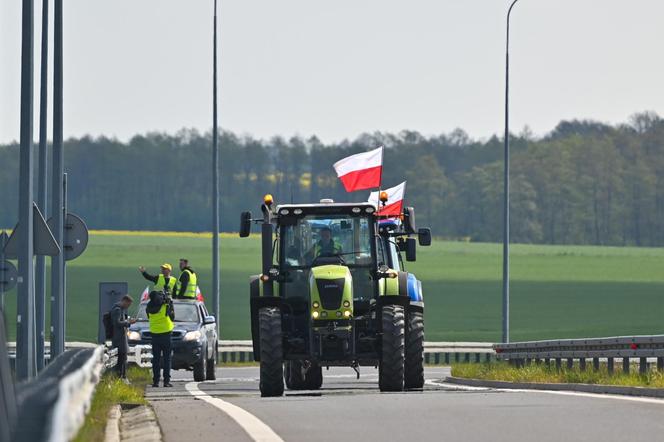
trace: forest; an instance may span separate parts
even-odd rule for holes
[[[366,201],[369,192],[345,193],[331,165],[344,156],[385,145],[383,187],[389,187],[407,179],[406,204],[416,207],[418,225],[431,227],[435,236],[476,242],[496,242],[502,240],[503,140],[497,136],[478,141],[459,129],[447,134],[426,136],[414,131],[364,134],[354,139],[326,145],[315,137],[272,138],[267,141],[223,131],[220,137],[221,230],[237,231],[240,211],[257,211],[264,193],[272,193],[278,202],[315,202],[325,197],[339,201]],[[586,120],[561,121],[550,133],[537,138],[526,128],[519,134],[511,134],[511,240],[518,243],[664,246],[664,120],[651,111],[633,115],[627,123],[612,125]],[[105,137],[72,138],[65,141],[65,169],[68,175],[68,210],[81,216],[92,229],[211,231],[211,134],[185,129],[174,134],[156,133],[137,135],[125,142]],[[19,150],[17,143],[0,146],[0,227],[13,228],[17,218]]]

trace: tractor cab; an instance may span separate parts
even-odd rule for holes
[[[404,374],[406,354],[399,359],[398,349],[404,347],[410,312],[422,316],[423,308],[420,288],[418,297],[409,296],[410,274],[401,270],[398,243],[408,244],[413,234],[419,236],[422,246],[431,241],[428,228],[414,233],[414,211],[411,227],[382,229],[378,208],[371,203],[335,203],[327,199],[318,204],[287,204],[274,206],[271,195],[266,195],[262,208],[263,219],[253,220],[249,211],[242,214],[240,236],[249,236],[252,221],[261,225],[262,273],[250,278],[250,299],[254,356],[261,364],[261,393],[265,396],[282,395],[284,378],[289,389],[318,389],[322,383],[322,366],[351,366],[358,372],[361,365],[379,366],[380,390],[398,391],[404,388],[420,388],[420,369]],[[421,350],[414,352],[415,366],[422,368],[422,355]],[[397,347],[397,354],[382,351],[387,346]],[[423,319],[417,323],[423,328]]]

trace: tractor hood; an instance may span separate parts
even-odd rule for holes
[[[353,307],[353,296],[352,277],[348,267],[341,265],[324,265],[311,268],[309,284],[310,285],[312,318],[321,320],[328,319],[348,319],[352,317]]]

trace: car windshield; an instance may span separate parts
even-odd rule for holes
[[[372,234],[368,217],[354,217],[347,215],[309,215],[298,219],[296,225],[288,225],[283,227],[281,245],[282,261],[285,267],[311,267],[315,259],[321,257],[341,257],[349,267],[370,266],[372,261],[371,254],[371,242]]]
[[[181,303],[174,303],[175,317],[175,322],[199,322],[199,318],[197,306],[193,303],[189,304]],[[140,321],[149,321],[146,313],[146,304],[141,304],[138,311],[137,320]]]

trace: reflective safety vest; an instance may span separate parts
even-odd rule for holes
[[[162,292],[165,287],[170,294],[175,288],[177,283],[177,279],[175,277],[171,276],[168,277],[168,283],[166,283],[166,279],[163,274],[159,274],[156,284],[154,286],[153,291],[157,291]]]
[[[197,278],[196,273],[188,269],[183,270],[189,274],[189,280],[187,286],[183,295],[186,298],[195,299],[196,297]],[[178,290],[177,288],[178,294],[180,289],[180,284],[178,280]]]
[[[332,240],[331,240],[329,245],[323,246],[320,241],[315,244],[314,251],[314,257],[333,255],[341,254],[342,250],[341,246]]]
[[[173,322],[170,318],[167,313],[167,305],[168,304],[164,303],[158,312],[154,314],[148,314],[150,332],[153,334],[159,334],[171,332],[173,330],[174,326]]]

